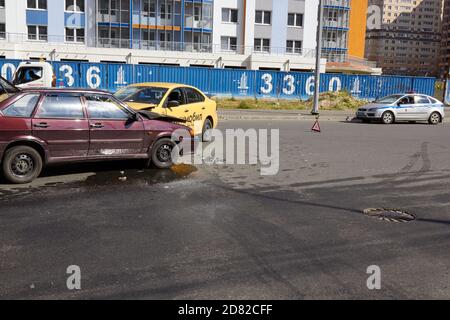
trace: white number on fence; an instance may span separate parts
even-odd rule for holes
[[[87,75],[86,73],[87,79],[87,84],[88,84],[90,88],[95,89],[100,87],[101,85],[101,79],[99,74],[101,72],[99,68],[95,66],[91,66],[87,71]]]
[[[284,79],[287,85],[287,88],[283,88],[283,90],[284,94],[289,95],[290,95],[294,94],[296,89],[295,84],[295,80],[294,76],[290,75],[286,75]]]
[[[306,82],[306,86],[305,88],[307,95],[311,96],[314,95],[315,83],[315,78],[316,77],[312,76],[308,78]]]
[[[273,89],[273,85],[272,82],[273,78],[271,74],[264,74],[261,79],[265,82],[264,83],[265,87],[261,87],[261,92],[264,94],[269,94],[271,93]]]
[[[342,86],[342,82],[341,82],[340,78],[336,77],[332,77],[329,83],[329,91],[332,92],[334,91],[337,92],[341,91]],[[335,87],[336,84],[336,90],[334,89]]]
[[[7,63],[3,65],[1,69],[1,76],[6,79],[8,79],[8,70],[10,70],[10,73],[13,77],[15,75],[16,69],[15,65],[14,65],[10,63]]]
[[[74,85],[75,81],[74,77],[73,76],[73,69],[71,66],[67,65],[64,65],[60,67],[60,72],[64,72],[64,76],[67,80],[67,85],[68,87],[72,87]]]

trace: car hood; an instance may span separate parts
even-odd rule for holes
[[[187,121],[186,120],[175,117],[164,115],[157,113],[144,110],[137,112],[144,117],[150,120],[156,120],[169,122],[178,123],[187,123]]]
[[[136,110],[150,110],[155,108],[159,105],[153,104],[144,103],[136,102],[124,102],[132,108]]]
[[[381,108],[387,107],[390,105],[378,103],[372,103],[365,105],[359,109],[364,109]]]

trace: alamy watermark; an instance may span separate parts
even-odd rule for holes
[[[280,134],[278,129],[250,129],[246,130],[240,129],[228,129],[224,131],[213,129],[207,132],[209,142],[205,143],[198,139],[192,140],[189,131],[180,128],[173,133],[172,138],[175,141],[183,141],[172,151],[172,159],[175,164],[205,165],[260,165],[260,174],[263,176],[272,176],[278,174],[280,166]]]
[[[67,268],[67,269],[66,273],[70,275],[67,279],[66,284],[68,289],[71,290],[81,290],[81,268],[76,265],[72,265]]]
[[[381,290],[381,268],[376,265],[372,265],[368,267],[366,272],[370,275],[367,279],[366,285],[369,290]]]

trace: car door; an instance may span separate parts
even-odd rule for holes
[[[429,99],[425,96],[420,95],[416,95],[415,98],[415,118],[418,120],[428,120],[430,111],[431,109],[431,103]]]
[[[396,117],[399,120],[413,120],[415,116],[416,111],[415,108],[415,103],[414,96],[410,95],[407,95],[400,99],[396,107],[397,114]]]
[[[89,124],[83,106],[80,94],[64,93],[58,93],[48,93],[43,97],[42,101],[35,111],[32,121],[32,127],[33,135],[46,142],[50,158],[74,158],[81,159],[87,157],[89,146]]]
[[[205,98],[198,90],[188,87],[183,88],[187,101],[185,108],[188,110],[189,118],[185,120],[187,120],[190,127],[194,129],[196,135],[200,134],[202,133],[205,117],[206,106],[205,103]]]
[[[110,95],[92,94],[84,97],[89,118],[90,136],[90,146],[88,154],[90,158],[94,157],[118,158],[142,155],[146,155],[146,150],[144,147],[144,136],[145,138],[144,125],[142,119],[131,119],[132,113],[115,100]]]
[[[187,119],[189,115],[186,106],[187,103],[184,91],[180,88],[174,88],[169,92],[167,97],[163,105],[164,110],[163,114],[174,117],[182,119]]]

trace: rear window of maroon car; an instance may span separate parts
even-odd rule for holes
[[[10,117],[17,117],[30,118],[39,99],[40,95],[38,94],[27,94],[17,100],[6,108],[2,110],[3,115]]]

